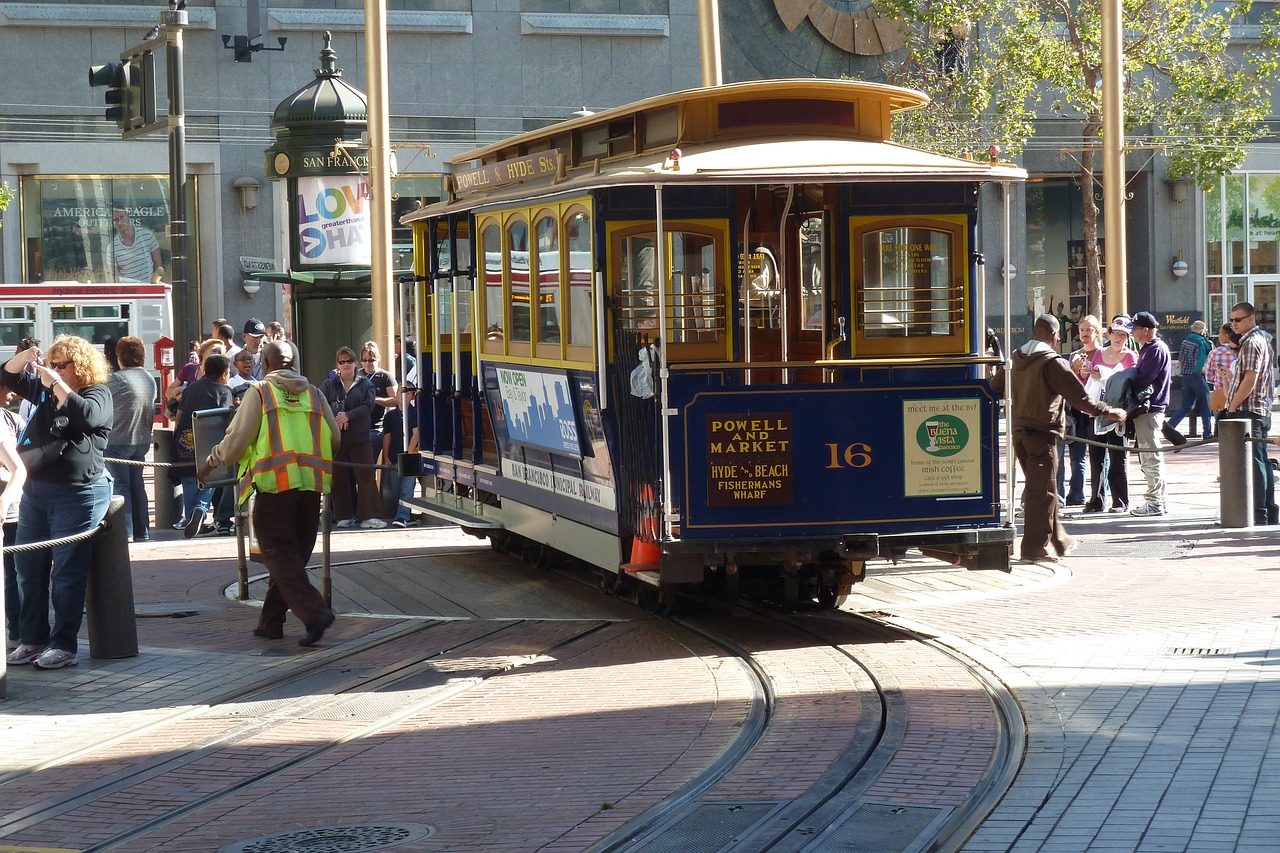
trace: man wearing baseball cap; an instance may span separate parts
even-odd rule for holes
[[[259,380],[263,378],[260,350],[266,331],[265,325],[260,319],[252,318],[244,324],[242,337],[245,343],[244,349],[252,354],[254,361],[254,367],[251,375],[253,380]]]
[[[1133,417],[1134,430],[1139,452],[1140,465],[1147,484],[1145,505],[1132,507],[1130,515],[1144,517],[1162,516],[1166,514],[1166,488],[1163,451],[1163,427],[1170,394],[1171,376],[1171,360],[1169,348],[1158,336],[1159,323],[1151,312],[1139,311],[1128,325],[1140,348],[1133,387],[1140,388],[1151,387],[1148,412]]]

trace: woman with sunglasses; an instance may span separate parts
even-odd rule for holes
[[[106,514],[113,488],[105,468],[104,453],[113,423],[112,397],[106,383],[111,371],[102,353],[87,340],[65,334],[54,339],[46,358],[37,346],[18,353],[3,365],[3,385],[38,405],[18,444],[28,472],[20,507],[17,539],[18,545],[70,536],[96,528]],[[77,639],[83,616],[92,545],[88,539],[65,545],[17,553],[16,565],[20,595],[19,645],[7,658],[9,665],[33,664],[38,669],[53,669],[77,665]],[[51,630],[48,618],[50,600],[55,618]]]
[[[337,372],[323,383],[321,390],[333,411],[339,428],[340,444],[335,456],[332,487],[333,515],[337,528],[348,528],[358,523],[361,528],[378,529],[386,527],[386,522],[380,518],[381,500],[374,469],[374,446],[370,437],[371,415],[376,405],[374,385],[366,375],[356,369],[356,356],[352,349],[344,346],[337,350]]]

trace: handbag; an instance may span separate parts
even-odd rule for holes
[[[45,400],[35,410],[18,440],[17,449],[24,466],[28,472],[39,471],[62,457],[72,442],[62,434],[69,426],[68,416],[58,414],[56,408]]]
[[[1212,389],[1209,398],[1209,405],[1211,412],[1218,413],[1226,409],[1227,405],[1227,394],[1225,385],[1221,385]]]

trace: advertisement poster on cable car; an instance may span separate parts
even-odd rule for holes
[[[297,177],[297,216],[296,225],[298,264],[306,266],[367,265],[371,264],[369,183],[358,175]]]
[[[494,485],[500,492],[514,484],[540,490],[547,495],[539,501],[547,508],[555,506],[562,511],[574,506],[578,512],[613,512],[618,504],[595,379],[592,375],[557,371],[544,371],[486,364],[483,368],[485,396],[491,415],[495,439],[499,445],[504,483]],[[555,505],[557,499],[566,499],[573,504]]]

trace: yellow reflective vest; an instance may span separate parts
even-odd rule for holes
[[[330,491],[333,465],[332,432],[323,415],[322,404],[318,390],[310,384],[304,393],[296,396],[288,394],[269,381],[255,386],[262,395],[262,418],[256,439],[247,448],[239,464],[241,474],[238,490],[239,502],[245,502],[253,488],[261,492],[277,493],[289,490],[313,491],[326,493]]]

